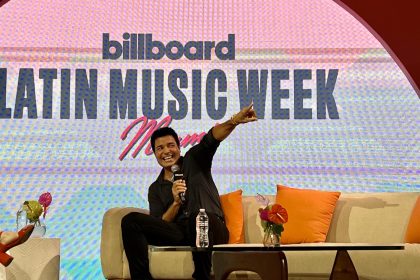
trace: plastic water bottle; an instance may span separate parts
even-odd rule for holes
[[[209,246],[208,230],[209,226],[209,220],[207,215],[205,211],[205,209],[200,209],[200,211],[197,216],[196,219],[196,247],[204,248]]]

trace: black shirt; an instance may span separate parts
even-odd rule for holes
[[[179,222],[187,218],[190,213],[197,213],[200,208],[204,208],[208,213],[213,213],[220,217],[224,216],[222,210],[218,191],[211,174],[211,169],[213,157],[220,143],[221,142],[214,138],[210,130],[202,139],[200,143],[190,148],[183,158],[182,156],[179,163],[185,179],[187,188],[186,195],[187,201],[186,205],[182,205],[180,210],[175,218],[175,222]],[[148,193],[148,198],[150,211],[150,215],[161,218],[174,201],[172,193],[172,182],[164,180],[164,171],[163,169],[155,182],[150,185]]]

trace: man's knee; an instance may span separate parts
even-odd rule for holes
[[[122,231],[132,230],[135,226],[136,228],[137,221],[136,223],[137,218],[136,218],[140,213],[135,212],[131,212],[123,217],[121,221],[121,227]]]

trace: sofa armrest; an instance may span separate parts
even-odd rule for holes
[[[101,237],[101,243],[100,250],[102,271],[105,278],[108,279],[123,279],[123,252],[124,250],[122,241],[121,226],[121,221],[124,216],[132,212],[138,212],[148,214],[149,210],[131,207],[126,207],[122,208],[112,208],[106,211],[103,217]]]

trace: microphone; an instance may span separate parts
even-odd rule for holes
[[[183,172],[181,170],[179,166],[179,165],[175,165],[177,164],[171,166],[171,170],[173,173],[173,181],[182,180],[184,180]],[[185,192],[180,192],[179,195],[181,202],[181,204],[184,204],[186,201]]]

